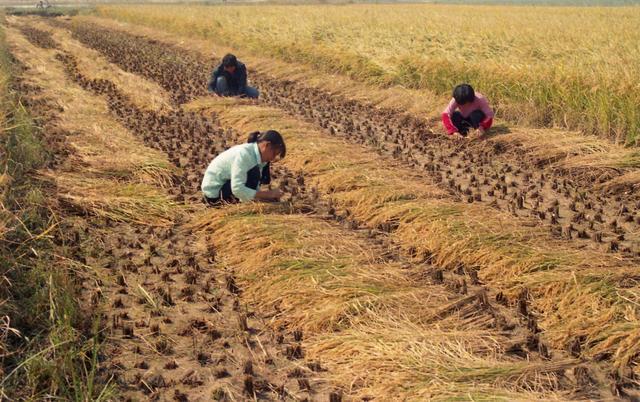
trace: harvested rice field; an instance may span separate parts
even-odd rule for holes
[[[254,400],[332,401],[512,400],[637,400],[640,396],[640,176],[636,127],[626,121],[605,126],[574,124],[570,114],[566,125],[510,115],[511,100],[504,98],[496,123],[485,139],[454,141],[445,135],[438,117],[448,99],[435,88],[401,85],[392,59],[372,42],[354,41],[359,51],[392,73],[383,80],[365,79],[356,73],[363,64],[330,72],[316,64],[327,50],[325,41],[306,43],[306,33],[326,7],[325,31],[317,27],[313,36],[331,33],[340,6],[108,6],[70,17],[6,16],[2,20],[3,126],[0,227],[3,288],[0,309],[0,399],[235,401]],[[272,166],[273,186],[285,192],[280,202],[234,204],[211,208],[202,202],[201,181],[208,162],[255,130],[277,129],[287,141],[287,156]],[[318,58],[298,58],[255,43],[248,33],[235,38],[182,28],[206,26],[200,18],[209,14],[218,32],[226,32],[229,14],[246,23],[248,9],[262,14],[259,24],[273,42],[289,32],[310,55],[317,50]],[[218,97],[206,91],[210,73],[229,50],[247,64],[250,82],[260,90],[260,99]],[[390,22],[409,10],[445,12],[438,6],[344,5],[345,15],[375,15],[391,9]],[[283,16],[289,7],[302,23],[297,26]],[[337,47],[348,37],[343,30],[335,31]],[[620,10],[593,9],[611,18]],[[498,7],[475,6],[481,14]],[[503,6],[511,14],[527,10]],[[406,52],[423,48],[405,43]],[[425,66],[421,74],[438,73]]]

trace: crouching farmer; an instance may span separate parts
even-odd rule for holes
[[[453,93],[453,97],[446,108],[442,113],[442,122],[448,134],[455,137],[460,138],[466,137],[471,129],[477,129],[480,138],[482,138],[487,130],[491,127],[493,121],[494,113],[485,97],[480,93],[475,92],[473,88],[467,84],[462,84],[455,87]]]
[[[213,205],[224,203],[246,202],[251,200],[268,201],[278,201],[283,194],[280,190],[260,190],[261,184],[270,184],[270,163],[285,156],[286,148],[282,136],[275,129],[264,132],[254,132],[250,134],[247,143],[234,146],[215,157],[206,170],[201,186],[206,203]]]
[[[247,73],[246,66],[242,63],[232,54],[226,54],[221,63],[212,73],[208,86],[208,90],[220,96],[235,96],[253,98],[258,98],[259,94],[257,89],[247,85]]]

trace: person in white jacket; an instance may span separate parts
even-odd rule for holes
[[[206,169],[201,186],[205,201],[211,205],[217,205],[223,203],[247,202],[252,200],[269,201],[278,201],[283,194],[280,190],[261,190],[260,185],[270,183],[270,163],[286,155],[286,146],[280,133],[274,130],[270,130],[263,132],[254,132],[250,134],[247,143],[234,146],[215,157]]]

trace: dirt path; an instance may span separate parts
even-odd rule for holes
[[[138,232],[129,226],[117,228],[125,239],[115,242],[105,239],[106,255],[113,255],[110,265],[119,267],[110,301],[117,310],[127,305],[127,312],[112,315],[112,326],[126,344],[136,346],[122,353],[122,361],[135,361],[134,367],[123,371],[121,386],[164,397],[174,391],[176,397],[205,397],[210,393],[242,396],[242,387],[258,389],[264,397],[279,395],[285,390],[292,396],[295,385],[288,386],[283,372],[291,367],[290,358],[296,360],[304,353],[299,342],[312,346],[318,339],[309,340],[295,329],[307,325],[295,318],[302,311],[290,310],[292,317],[279,320],[286,330],[284,334],[270,337],[268,330],[260,331],[260,319],[251,320],[252,314],[233,306],[240,304],[233,275],[227,272],[220,278],[218,272],[207,269],[212,262],[211,239],[188,245],[192,223],[182,222],[169,231],[152,229]],[[454,325],[459,330],[472,329],[479,338],[498,339],[499,347],[492,349],[498,364],[515,364],[526,361],[535,368],[521,379],[520,389],[532,389],[550,398],[549,388],[560,395],[578,397],[607,395],[599,385],[601,375],[595,366],[586,366],[559,350],[551,351],[540,339],[536,316],[527,308],[529,295],[525,292],[504,306],[505,296],[491,291],[480,283],[476,271],[463,269],[454,276],[427,264],[416,265],[411,252],[388,252],[397,248],[384,232],[391,232],[397,228],[384,228],[379,236],[367,231],[354,232],[359,226],[359,221],[335,213],[331,205],[313,189],[309,192],[300,176],[281,170],[281,184],[295,190],[289,206],[271,211],[277,220],[298,219],[297,225],[304,230],[290,235],[304,237],[305,229],[317,224],[311,216],[289,217],[289,213],[302,212],[325,216],[334,223],[316,230],[335,239],[349,238],[348,243],[384,256],[381,261],[397,286],[404,280],[421,278],[414,297],[438,294],[434,299],[429,298],[416,320],[426,327]],[[80,72],[76,58],[68,53],[60,53],[55,59],[64,66],[67,76],[86,90],[106,97],[110,112],[123,125],[143,138],[147,145],[162,150],[176,166],[184,169],[171,190],[180,199],[197,200],[198,173],[215,153],[237,140],[236,132],[223,129],[218,119],[176,108],[162,113],[139,109],[112,81],[87,77]],[[261,364],[269,364],[267,356],[284,356],[282,368],[266,370],[253,386],[235,374],[226,382],[188,379],[189,367],[197,372],[198,364],[210,375],[217,376],[208,366],[232,366],[232,374],[245,370],[240,361],[255,357],[251,334],[272,353],[266,353]],[[205,67],[187,58],[172,58],[174,66],[163,71],[162,59],[154,69],[131,57],[114,60],[124,68],[158,81],[171,94],[174,89],[173,101],[178,103],[198,95],[197,82],[189,79],[179,83],[173,78],[175,71],[182,70],[175,60],[187,60],[186,72]],[[174,376],[169,380],[152,369],[163,364],[173,368],[174,352],[185,359],[176,363],[187,372],[178,382]],[[207,351],[217,346],[212,330],[219,332],[235,326],[239,328],[220,337],[230,345],[233,352],[212,358]],[[246,260],[229,257],[243,243],[221,238],[218,242],[226,254],[225,261],[233,261],[242,271]],[[205,224],[195,224],[199,230],[213,227],[221,232],[239,230],[212,222],[225,222],[224,217],[215,212],[204,216],[217,219]],[[130,39],[126,42],[142,48],[128,54],[153,56],[155,51],[144,42]],[[219,311],[216,302],[231,308],[217,315],[221,321],[208,322],[204,312]],[[210,296],[211,290],[224,287],[230,292],[221,298]],[[31,40],[43,45],[45,34],[32,32]],[[309,383],[303,379],[296,381],[302,397]],[[348,392],[357,394],[367,387],[352,385]],[[349,259],[358,254],[354,251],[341,250]],[[540,385],[540,377],[544,375],[552,386]],[[117,371],[122,362],[118,358],[110,368]],[[192,345],[187,345],[181,338],[192,336]],[[117,355],[121,348],[115,343],[111,355]],[[266,302],[256,301],[263,313]],[[364,271],[373,272],[380,269],[373,265]],[[247,330],[246,316],[255,332]],[[289,377],[300,376],[294,368]],[[401,152],[391,152],[393,157],[401,157]],[[346,228],[339,228],[335,222],[343,222]],[[342,305],[328,297],[329,304]],[[252,295],[258,295],[255,290],[247,289]],[[166,260],[172,254],[176,262]],[[309,376],[317,375],[306,369]],[[233,210],[228,218],[234,220]]]

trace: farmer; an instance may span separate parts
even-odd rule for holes
[[[493,121],[494,113],[490,107],[486,98],[480,93],[475,92],[471,85],[465,84],[460,84],[453,89],[453,97],[446,108],[442,113],[442,122],[449,135],[458,138],[466,138],[471,128],[478,130],[478,137],[482,138],[487,130],[491,127]]]
[[[223,58],[221,63],[212,73],[208,86],[209,92],[213,92],[220,96],[236,96],[252,98],[258,98],[259,94],[257,89],[247,85],[247,71],[244,64],[237,60],[236,56],[232,54],[226,54]]]
[[[286,151],[284,141],[280,133],[274,130],[270,130],[263,132],[254,132],[250,134],[247,143],[234,146],[215,157],[206,169],[201,186],[205,200],[210,206],[226,202],[228,203],[245,202],[253,200],[266,201],[278,201],[283,194],[280,190],[260,190],[260,184],[270,184],[270,163],[279,158],[284,158]]]

